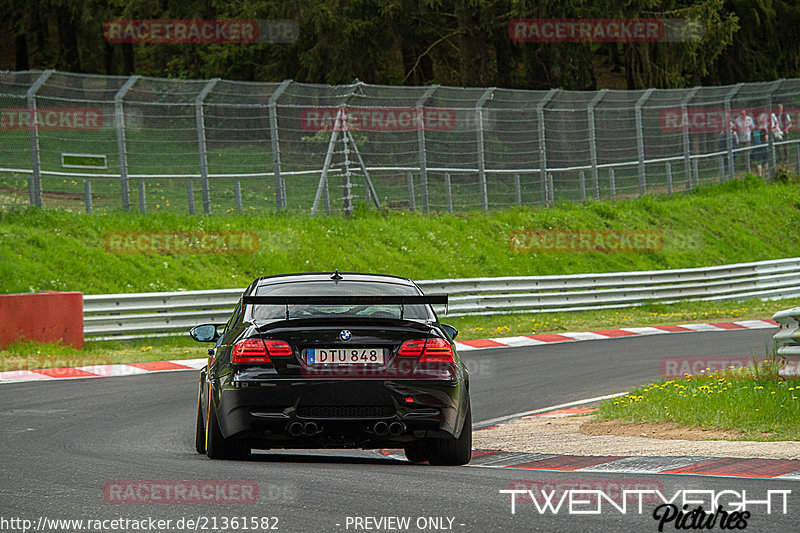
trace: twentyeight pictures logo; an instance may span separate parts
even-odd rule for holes
[[[205,20],[128,19],[105,21],[103,28],[104,37],[108,43],[290,43],[296,41],[298,34],[298,26],[294,20]]]

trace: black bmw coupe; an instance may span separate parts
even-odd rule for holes
[[[427,296],[409,279],[384,275],[333,272],[280,275],[258,278],[248,286],[226,325],[206,324],[194,327],[189,334],[197,341],[216,343],[200,376],[197,411],[196,450],[213,459],[244,458],[255,448],[403,448],[409,461],[441,465],[462,465],[470,461],[472,437],[468,371],[454,348],[455,327],[439,323],[431,304],[446,304],[447,296]]]

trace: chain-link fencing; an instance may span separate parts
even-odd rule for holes
[[[800,79],[726,86],[668,90],[532,91],[485,88],[379,86],[361,83],[333,86],[293,82],[267,83],[72,74],[49,71],[0,72],[0,206],[23,204],[98,212],[119,209],[147,212],[238,213],[286,211],[318,213],[349,213],[358,208],[456,212],[673,193],[755,172],[770,178],[780,167],[800,171],[800,140],[795,133],[800,111]],[[753,119],[754,128],[739,125],[741,111]]]

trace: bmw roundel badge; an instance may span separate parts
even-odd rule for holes
[[[342,330],[339,335],[340,339],[343,341],[349,341],[351,337],[351,332],[348,330]]]

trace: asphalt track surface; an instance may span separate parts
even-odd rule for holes
[[[3,444],[0,459],[0,531],[22,531],[20,519],[30,520],[33,528],[43,519],[145,520],[149,518],[173,521],[167,527],[148,531],[267,531],[260,528],[222,527],[225,518],[277,517],[267,523],[279,531],[496,531],[658,531],[658,521],[651,517],[656,503],[645,503],[641,514],[631,506],[625,515],[607,506],[599,514],[539,513],[532,504],[518,504],[512,515],[509,495],[499,494],[521,478],[541,483],[579,479],[617,483],[631,480],[659,484],[666,496],[685,490],[746,490],[751,498],[764,498],[769,490],[790,490],[787,515],[777,508],[768,515],[764,506],[754,507],[746,531],[798,531],[800,527],[800,486],[794,481],[667,475],[630,475],[603,473],[549,472],[472,467],[430,467],[384,457],[373,451],[264,451],[248,461],[215,462],[193,452],[197,372],[178,372],[129,377],[8,384],[0,386],[0,435]],[[477,421],[625,390],[657,378],[662,357],[762,355],[774,330],[744,330],[728,332],[673,334],[470,352],[462,354],[472,370],[473,418]],[[258,501],[250,504],[110,504],[104,500],[104,485],[118,480],[252,480],[258,484]],[[368,521],[364,518],[408,517],[409,528],[391,528],[399,524]],[[207,528],[177,526],[180,519],[200,519]],[[128,522],[128,530],[106,521],[107,531],[141,531]],[[75,525],[60,529],[51,523],[45,531],[80,531]],[[663,531],[676,531],[674,524],[666,524]]]

